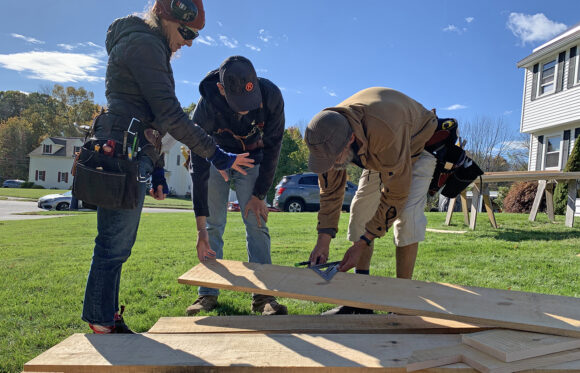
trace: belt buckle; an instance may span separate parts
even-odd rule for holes
[[[135,121],[139,123],[141,123],[142,122],[138,119],[134,117],[131,120],[130,124],[127,130],[128,133],[134,136],[137,134],[137,130],[133,130],[136,132],[132,132],[131,129],[132,126]]]

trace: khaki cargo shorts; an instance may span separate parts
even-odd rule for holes
[[[435,157],[427,151],[423,151],[413,166],[412,173],[412,181],[406,206],[391,228],[394,233],[394,240],[395,246],[400,247],[424,241],[427,222],[424,212],[429,185],[431,181],[436,163]],[[365,169],[360,177],[357,191],[352,201],[347,238],[352,242],[356,242],[365,231],[365,224],[372,219],[380,202],[382,186],[379,172]]]

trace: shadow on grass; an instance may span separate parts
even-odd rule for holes
[[[493,237],[498,239],[510,242],[531,241],[557,241],[580,238],[580,231],[572,228],[568,231],[557,232],[541,231],[533,231],[521,229],[505,228],[501,228]]]

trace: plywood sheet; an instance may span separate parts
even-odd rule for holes
[[[492,330],[463,335],[462,339],[463,343],[473,347],[498,359],[505,362],[510,362],[524,359],[573,349],[580,348],[580,339],[576,338],[509,330]]]
[[[339,273],[328,283],[310,269],[279,266],[223,260],[217,260],[197,265],[178,279],[180,283],[293,298],[394,312],[400,314],[425,316],[552,334],[580,337],[580,299],[578,298],[484,288],[462,286],[450,284],[371,276],[362,276],[349,273]]]
[[[407,369],[408,372],[435,367],[443,365],[461,362],[465,363],[483,373],[508,373],[531,369],[535,371],[542,371],[537,369],[561,363],[570,362],[580,363],[580,349],[572,350],[510,362],[504,362],[466,345],[458,344],[459,345],[440,347],[427,350],[415,351],[408,360]],[[547,370],[551,370],[555,368],[547,368]]]
[[[449,320],[426,317],[376,314],[377,315],[282,315],[274,317],[248,316],[217,316],[195,317],[161,317],[147,333],[162,334],[214,333],[339,333],[346,334],[351,333],[388,334],[392,333],[421,334],[453,334],[477,332],[488,328],[477,325]]]

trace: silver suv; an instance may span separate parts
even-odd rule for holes
[[[284,211],[291,212],[318,211],[320,207],[320,193],[317,174],[313,173],[302,173],[282,177],[284,178],[276,185],[276,191],[273,203],[274,207]],[[343,204],[343,210],[349,211],[351,202],[357,190],[357,185],[347,180],[347,184]]]

